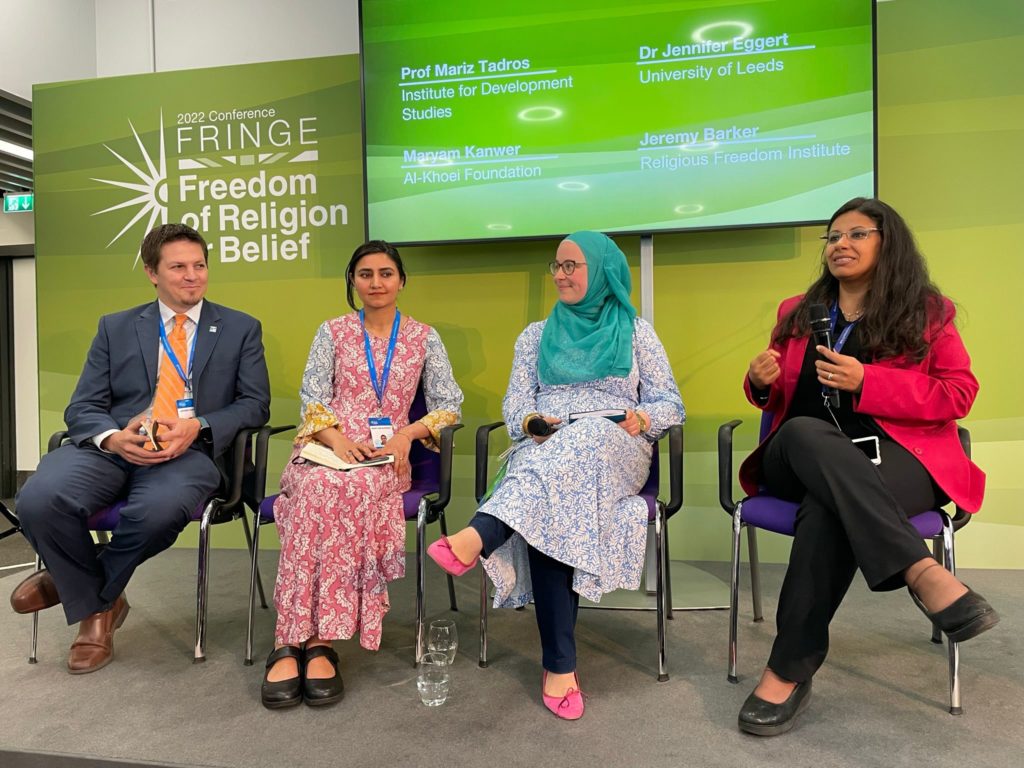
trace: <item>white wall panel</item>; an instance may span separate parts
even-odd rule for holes
[[[153,38],[151,4],[148,0],[95,0],[96,16],[96,76],[100,77],[144,73],[153,71]]]
[[[35,260],[28,258],[13,259],[13,282],[14,294],[13,307],[15,322],[14,361],[14,379],[16,422],[16,444],[17,470],[34,470],[39,460],[39,406],[38,395],[36,311]]]
[[[356,0],[306,0],[287,2],[276,0],[155,0],[156,38],[156,71],[166,71],[247,63],[318,57],[358,52],[358,14]]]
[[[34,0],[27,2],[4,1],[0,21],[0,48],[4,53],[3,63],[0,67],[0,88],[30,100],[32,84],[93,77],[96,73],[96,24],[94,3],[88,0]]]

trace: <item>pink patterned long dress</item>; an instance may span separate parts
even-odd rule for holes
[[[376,651],[380,644],[383,618],[389,609],[387,583],[405,575],[405,534],[402,493],[410,487],[410,472],[396,473],[393,465],[343,472],[311,463],[295,463],[299,451],[315,432],[334,426],[354,441],[370,443],[368,417],[378,414],[377,399],[370,382],[361,322],[355,312],[323,323],[314,339],[302,383],[303,420],[293,454],[281,478],[281,494],[273,507],[282,545],[274,599],[278,614],[275,637],[278,644],[298,645],[314,636],[324,639],[349,639],[358,631],[362,647]],[[426,444],[435,450],[440,429],[458,420],[462,394],[454,380],[443,344],[434,329],[403,315],[382,410],[390,418],[396,431],[409,423],[408,416],[421,376],[429,412],[421,421],[432,433]],[[378,373],[382,370],[389,339],[370,337]]]

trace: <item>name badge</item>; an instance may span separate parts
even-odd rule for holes
[[[188,419],[197,417],[193,398],[185,398],[176,401],[177,414],[179,419]]]
[[[394,436],[394,430],[390,417],[383,416],[381,417],[370,417],[368,421],[370,430],[372,443],[375,448],[380,449]]]

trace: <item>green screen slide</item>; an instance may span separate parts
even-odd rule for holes
[[[767,0],[745,2],[637,0],[595,0],[492,2],[481,0],[363,0],[362,9],[367,201],[369,236],[403,243],[550,236],[585,228],[614,232],[648,232],[820,221],[851,196],[871,195],[875,188],[874,52],[872,0]]]

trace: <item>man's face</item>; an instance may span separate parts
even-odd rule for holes
[[[200,244],[185,239],[163,244],[156,270],[152,270],[147,266],[146,271],[150,280],[156,288],[158,297],[163,303],[176,312],[183,313],[200,302],[205,295],[208,277],[206,260]]]

